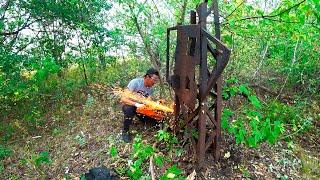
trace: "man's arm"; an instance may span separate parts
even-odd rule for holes
[[[122,96],[120,100],[120,102],[124,103],[124,104],[133,106],[137,107],[141,107],[145,105],[144,104],[137,102],[133,100],[128,97],[124,96]]]
[[[128,105],[134,106],[136,102],[131,99],[127,97],[123,96],[122,98],[121,96],[120,102],[125,104]]]

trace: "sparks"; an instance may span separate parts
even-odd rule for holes
[[[121,96],[122,97],[127,97],[137,102],[145,104],[148,108],[158,111],[162,111],[166,113],[172,113],[174,112],[173,108],[171,108],[163,104],[161,104],[158,102],[154,101],[149,98],[144,97],[140,95],[129,90],[115,89],[112,91],[116,94]]]

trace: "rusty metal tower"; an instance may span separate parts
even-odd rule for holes
[[[189,130],[191,135],[192,130],[197,130],[197,137],[189,136],[193,145],[198,165],[201,167],[204,161],[205,155],[209,148],[213,149],[215,161],[219,159],[219,151],[221,131],[222,96],[221,93],[221,75],[228,62],[230,54],[230,50],[220,41],[220,29],[218,5],[218,0],[213,0],[212,4],[208,9],[208,3],[206,0],[198,6],[195,11],[191,11],[190,16],[190,25],[180,25],[173,27],[167,29],[167,50],[166,73],[166,78],[173,89],[175,93],[175,120],[177,120],[177,125],[178,129],[183,128]],[[170,32],[174,30],[178,33],[174,58],[173,68],[170,68],[170,54],[169,50],[170,40]],[[211,36],[206,27],[208,17],[213,10],[214,22],[215,36]],[[215,64],[212,70],[208,69],[208,52],[215,58]],[[210,98],[213,102],[209,102]],[[214,109],[214,113],[210,111]]]

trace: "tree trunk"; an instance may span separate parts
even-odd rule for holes
[[[160,70],[160,62],[155,54],[151,49],[150,44],[149,45],[146,39],[146,36],[142,31],[140,24],[139,25],[138,20],[136,14],[134,13],[132,5],[129,4],[130,12],[131,10],[132,19],[135,25],[142,40],[145,48],[147,52],[150,57],[150,59],[155,69]]]
[[[186,8],[187,6],[188,0],[184,0],[181,11],[181,15],[178,21],[178,24],[183,24],[184,22],[186,12]]]

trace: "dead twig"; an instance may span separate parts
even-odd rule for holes
[[[280,94],[280,92],[276,92],[262,85],[254,84],[249,84],[249,86],[253,88],[257,88],[263,90],[263,91],[268,93],[274,96],[277,96],[279,94],[281,95],[279,96],[281,100],[288,102],[288,101],[292,101],[293,99],[293,97],[289,96],[290,95]]]
[[[262,65],[264,60],[269,47],[268,44],[267,44],[264,51],[260,62],[257,69],[254,73],[252,77],[252,79],[255,79],[256,78],[259,71]]]
[[[299,42],[299,40],[298,40],[295,46],[294,53],[291,65],[291,67],[288,73],[284,83],[283,84],[282,88],[281,88],[279,93],[275,99],[276,100],[278,99],[282,92],[286,84],[290,74],[291,74],[292,70],[292,68],[296,60],[296,55],[297,49]]]
[[[155,175],[153,161],[153,156],[151,156],[150,159],[150,168],[151,178],[152,180],[156,180]]]
[[[156,177],[154,169],[153,160],[153,154],[150,158],[150,168],[149,169],[151,174],[151,178],[152,180],[156,180]],[[154,142],[152,147],[154,148],[152,149],[156,149],[156,148],[158,144],[156,141],[155,144]]]

